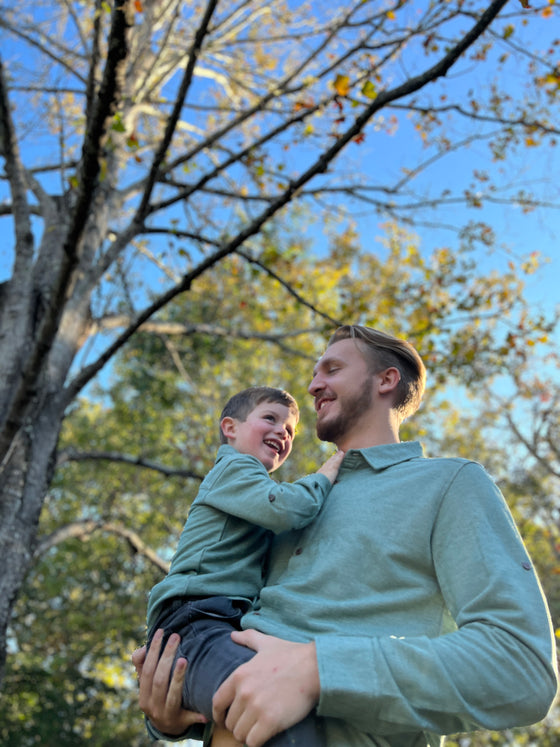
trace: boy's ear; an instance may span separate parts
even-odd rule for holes
[[[231,417],[227,416],[222,419],[220,425],[223,435],[227,438],[233,438],[236,433],[236,420]]]
[[[398,385],[401,379],[400,371],[395,367],[389,367],[378,374],[379,387],[378,391],[383,394],[393,391]]]

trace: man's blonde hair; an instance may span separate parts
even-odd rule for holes
[[[336,330],[328,342],[328,346],[344,339],[355,339],[360,341],[360,347],[370,364],[371,373],[375,374],[392,367],[397,368],[400,374],[400,380],[397,387],[395,400],[393,405],[403,419],[413,414],[418,409],[425,389],[426,371],[423,361],[414,347],[408,342],[372,328],[359,325],[343,325]]]

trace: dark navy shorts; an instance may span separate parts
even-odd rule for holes
[[[247,603],[223,597],[193,598],[174,598],[166,604],[148,636],[148,647],[156,630],[164,629],[162,649],[172,633],[178,633],[182,638],[175,658],[183,657],[188,661],[183,690],[183,707],[204,714],[208,719],[212,719],[212,697],[225,679],[238,667],[251,659],[256,652],[231,641],[231,631],[240,629],[240,622],[248,607]],[[319,732],[319,720],[310,715],[300,723],[276,736],[266,743],[267,747],[285,747],[297,745],[304,747],[322,747],[324,740]]]

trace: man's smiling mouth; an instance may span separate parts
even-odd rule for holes
[[[322,410],[324,406],[330,402],[334,401],[333,400],[328,398],[322,398],[322,399],[316,402],[316,410],[318,414],[321,410]]]

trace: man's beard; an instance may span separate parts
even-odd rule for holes
[[[365,412],[370,409],[372,402],[372,388],[369,381],[364,381],[357,392],[344,400],[339,399],[340,409],[340,413],[333,419],[327,419],[322,422],[318,420],[316,426],[317,435],[320,440],[331,442],[337,444],[347,435],[354,425],[358,422]]]

